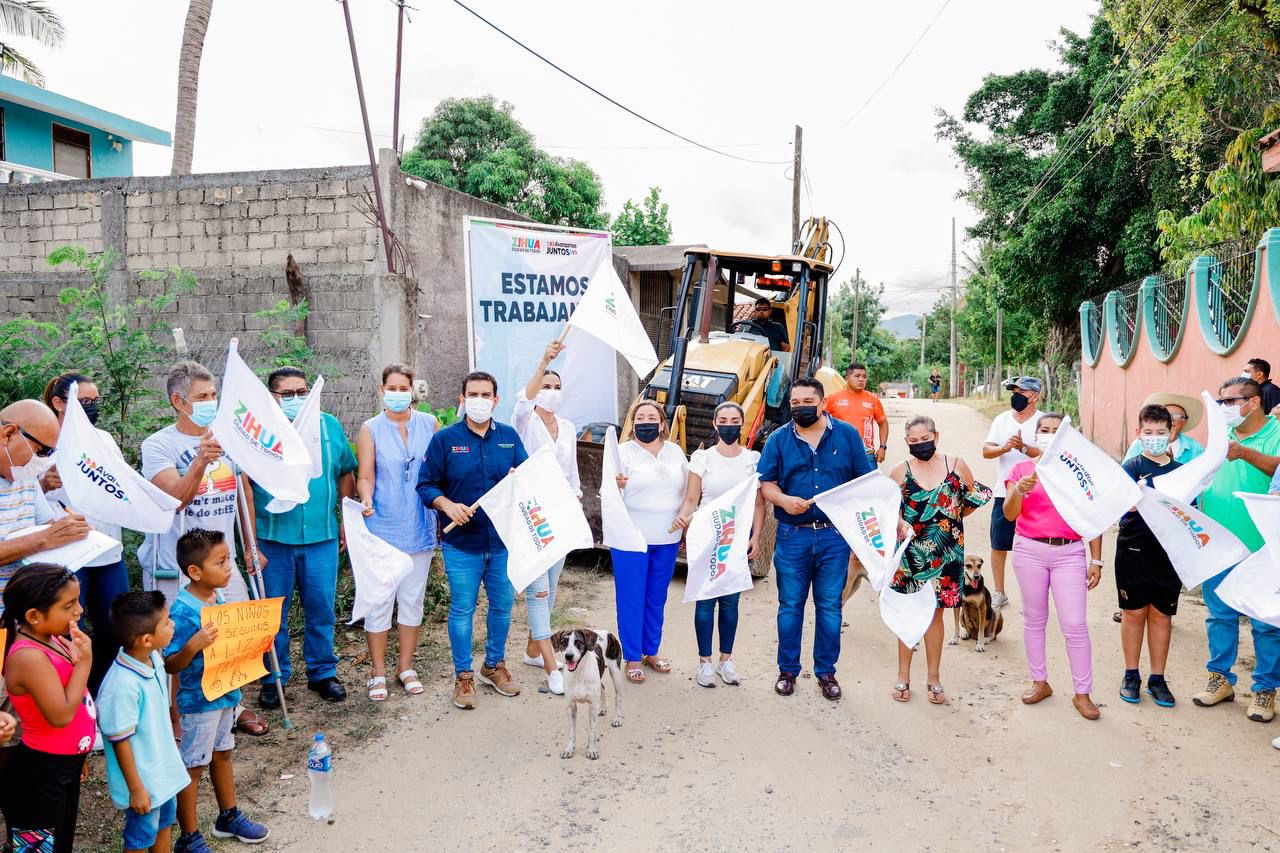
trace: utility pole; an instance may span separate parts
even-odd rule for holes
[[[800,207],[802,172],[802,127],[796,124],[795,129],[793,173],[792,212],[792,231],[791,244],[795,253],[799,253],[801,249],[797,246],[800,236]]]
[[[402,146],[399,132],[402,50],[406,0],[398,0],[398,17],[395,68],[392,147],[398,154],[402,154]]]
[[[958,303],[958,290],[956,260],[956,242],[955,219],[953,216],[952,220],[951,281],[950,351],[950,364],[949,395],[954,398],[958,396],[959,382],[957,356],[957,342],[956,315]]]
[[[858,268],[855,273],[851,334],[851,359],[850,364],[857,362],[857,349],[860,311],[859,310],[860,282],[861,284],[860,268]]]
[[[922,315],[920,325],[920,366],[922,369],[925,365],[926,351],[926,331],[927,315]]]

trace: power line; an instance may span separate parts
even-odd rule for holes
[[[697,141],[675,131],[643,115],[618,101],[565,69],[507,32],[459,0],[452,0],[453,3],[528,53],[575,82],[627,113],[661,131],[699,148],[724,157],[744,162],[766,165],[790,164],[790,160],[769,161],[739,156]]]
[[[863,103],[843,122],[835,130],[841,130],[854,120],[859,114],[865,110],[892,79],[905,63],[922,41],[950,3],[952,0],[944,0],[936,13],[899,61],[880,84]]]

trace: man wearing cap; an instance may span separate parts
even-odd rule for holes
[[[1013,468],[1022,461],[1038,457],[1041,453],[1035,442],[1035,435],[1041,413],[1036,409],[1042,389],[1042,382],[1034,377],[1015,377],[1004,382],[1005,389],[1011,391],[1010,410],[997,415],[993,421],[982,450],[984,458],[996,459],[997,471],[990,531],[990,541],[995,590],[992,597],[992,606],[997,609],[1004,606],[1008,600],[1004,588],[1005,572],[1008,555],[1013,546],[1015,524],[1005,519],[1003,508],[1006,492],[1005,482]]]
[[[756,301],[752,317],[752,321],[769,340],[770,349],[774,351],[791,352],[791,347],[787,331],[785,326],[773,319],[774,304],[767,297],[760,297]]]
[[[1203,417],[1203,405],[1200,399],[1189,396],[1166,392],[1157,392],[1149,395],[1143,402],[1143,407],[1151,405],[1163,406],[1169,411],[1172,422],[1170,434],[1169,452],[1175,462],[1185,464],[1204,453],[1204,447],[1195,439],[1186,433],[1196,427]],[[1143,447],[1140,439],[1135,439],[1129,447],[1123,461],[1127,461],[1141,455]]]

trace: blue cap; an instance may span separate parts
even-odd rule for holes
[[[318,732],[314,735],[313,739],[318,742],[319,741],[324,741],[325,737],[323,733]]]

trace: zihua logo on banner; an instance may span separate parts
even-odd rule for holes
[[[617,308],[614,296],[607,296],[604,302],[605,309],[610,316],[616,319],[617,317]]]
[[[115,477],[107,471],[100,465],[82,453],[78,466],[90,482],[98,486],[107,493],[125,502],[130,501]]]
[[[710,573],[709,581],[714,581],[724,574],[727,569],[727,559],[734,541],[736,524],[735,522],[736,506],[714,511],[711,519],[717,544],[712,556],[709,567]]]
[[[861,535],[883,556],[886,552],[880,523],[874,510],[868,510],[858,513],[856,517]]]
[[[520,237],[512,237],[511,251],[518,253],[530,253],[537,254],[541,253],[541,240],[538,238]]]
[[[526,526],[536,548],[540,552],[546,548],[554,539],[554,534],[551,525],[545,518],[540,503],[535,497],[527,501],[518,501],[518,506]]]
[[[277,460],[283,460],[283,443],[274,433],[268,432],[250,411],[244,402],[238,400],[234,413],[235,418],[234,423],[237,432],[254,446],[266,455]]]
[[[1068,451],[1061,451],[1058,457],[1075,476],[1078,483],[1085,495],[1091,501],[1095,499],[1093,479],[1077,457]]]
[[[1211,538],[1197,521],[1174,504],[1164,499],[1157,499],[1158,504],[1165,508],[1184,526],[1198,550],[1210,544]]]

